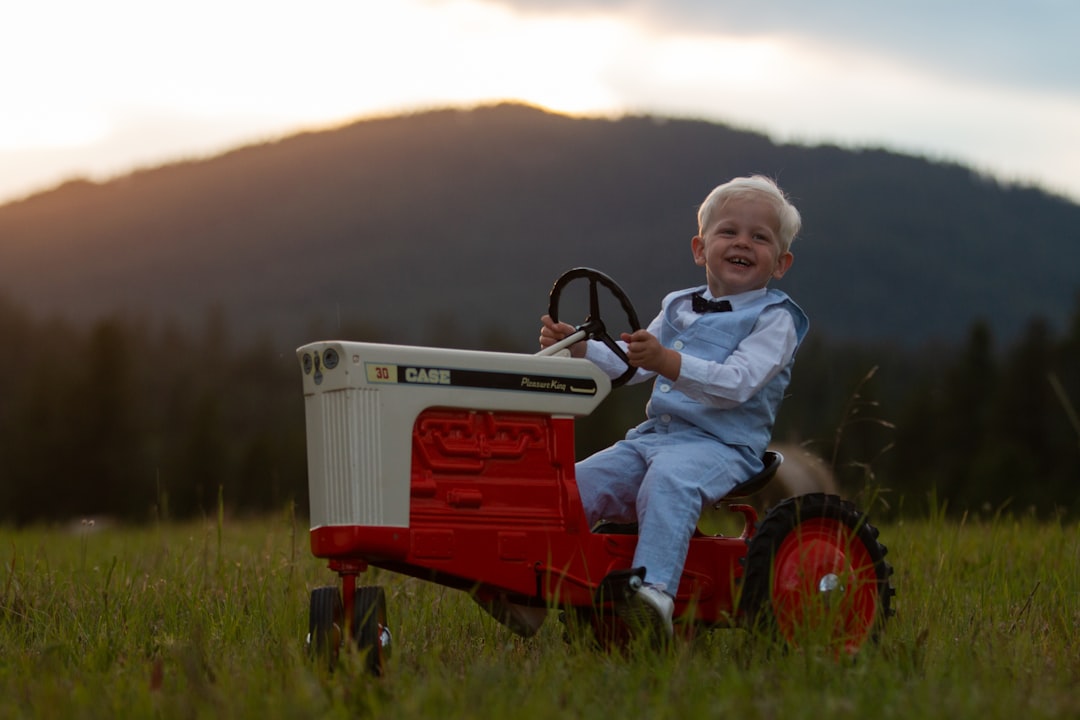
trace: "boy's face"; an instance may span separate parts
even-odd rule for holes
[[[713,296],[732,295],[764,287],[773,278],[780,279],[792,264],[793,258],[791,252],[780,252],[779,218],[769,201],[751,196],[731,199],[715,209],[702,234],[691,239],[695,264],[705,267],[709,289]]]

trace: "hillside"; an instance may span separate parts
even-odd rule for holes
[[[604,270],[623,284],[646,322],[666,290],[702,281],[688,254],[696,206],[712,186],[735,175],[760,172],[777,177],[804,214],[804,231],[794,247],[796,265],[779,286],[793,294],[812,317],[814,331],[835,339],[916,344],[960,338],[976,318],[986,319],[998,337],[1011,338],[1035,315],[1059,326],[1074,309],[1080,278],[1080,206],[1034,189],[1001,184],[962,167],[882,151],[778,145],[763,136],[705,122],[644,117],[575,119],[520,106],[504,105],[466,111],[449,110],[372,120],[241,149],[214,158],[154,168],[101,184],[78,181],[0,208],[0,294],[43,315],[59,315],[83,322],[117,310],[140,317],[200,323],[210,308],[221,309],[235,331],[269,333],[283,351],[321,335],[532,349],[551,282],[569,266],[588,265]]]

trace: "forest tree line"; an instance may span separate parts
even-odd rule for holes
[[[236,344],[224,313],[210,312],[199,331],[122,316],[108,316],[88,326],[34,317],[19,306],[0,300],[0,328],[7,350],[0,361],[0,523],[25,524],[104,516],[135,522],[182,518],[215,513],[220,500],[231,512],[260,514],[292,503],[305,512],[307,497],[303,399],[295,357],[265,340]],[[965,342],[910,351],[895,347],[848,346],[813,336],[800,351],[793,380],[774,438],[803,443],[834,466],[846,495],[874,497],[874,514],[926,513],[930,502],[956,513],[1034,512],[1041,517],[1080,515],[1080,311],[1080,301],[1063,333],[1034,318],[1022,336],[999,348],[986,323],[974,324]],[[579,456],[612,441],[642,417],[643,388],[617,390],[594,415],[578,424]],[[361,332],[352,339],[378,341],[377,333]]]
[[[947,509],[953,514],[1033,514],[1043,518],[1080,515],[1080,299],[1079,295],[1066,327],[1058,332],[1042,318],[1033,318],[1017,338],[1002,344],[986,322],[976,321],[960,344],[928,347],[915,351],[883,346],[846,349],[812,342],[801,350],[777,432],[798,435],[792,428],[817,428],[807,444],[832,463],[847,494],[868,493],[885,502],[884,507],[895,514]]]

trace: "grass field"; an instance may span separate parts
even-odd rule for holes
[[[662,656],[634,648],[624,654],[609,654],[563,640],[561,623],[551,617],[536,638],[521,640],[486,616],[465,594],[372,570],[360,582],[386,587],[395,652],[385,678],[370,678],[350,655],[333,675],[307,661],[303,650],[310,588],[337,581],[308,551],[306,525],[284,514],[258,520],[217,520],[139,528],[80,526],[0,532],[0,718],[162,717],[531,718],[1022,718],[1080,718],[1080,527],[1001,518],[952,522],[937,516],[880,527],[895,573],[897,612],[878,645],[866,648],[854,662],[839,663],[815,651],[782,653],[743,630],[708,632]]]

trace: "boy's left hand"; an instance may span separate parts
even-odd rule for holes
[[[676,351],[663,347],[657,338],[646,330],[641,329],[631,333],[622,333],[621,338],[627,345],[627,356],[632,365],[664,376],[673,381],[678,379],[681,368],[681,355]]]

